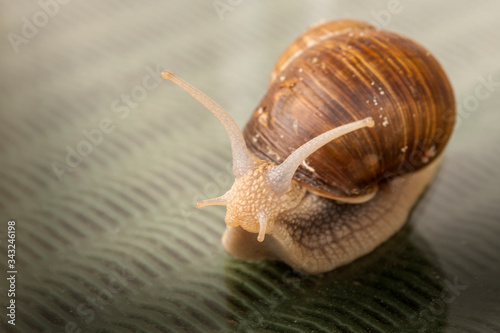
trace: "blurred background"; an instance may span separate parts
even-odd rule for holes
[[[16,221],[16,297],[8,296],[6,278],[0,279],[2,314],[1,331],[29,332],[500,332],[499,254],[500,216],[500,130],[500,26],[498,1],[420,1],[400,0],[355,1],[247,1],[243,0],[135,1],[94,1],[42,0],[30,2],[3,2],[1,11],[0,84],[0,264],[4,276],[8,276],[8,221]],[[415,208],[406,227],[378,250],[350,265],[321,276],[301,276],[282,263],[238,261],[230,258],[220,245],[225,209],[219,206],[196,211],[194,201],[223,194],[232,184],[230,146],[225,133],[211,114],[173,84],[159,79],[162,69],[171,70],[222,104],[242,128],[266,90],[273,63],[288,44],[314,22],[352,17],[406,35],[421,43],[440,60],[454,87],[458,109],[457,126],[438,177]],[[8,323],[9,300],[16,299],[15,327]]]

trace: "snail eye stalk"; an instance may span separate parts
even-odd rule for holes
[[[173,82],[191,95],[209,110],[219,121],[224,127],[230,139],[233,158],[233,172],[235,177],[238,177],[246,173],[254,168],[256,164],[255,159],[249,151],[246,145],[241,131],[234,120],[223,108],[210,98],[199,90],[190,84],[175,75],[169,71],[165,70],[161,75],[162,78]]]
[[[289,187],[295,173],[295,172],[302,162],[314,152],[328,143],[342,136],[362,128],[375,126],[374,120],[370,117],[361,120],[337,127],[321,134],[302,145],[291,154],[278,166],[269,172],[268,179],[271,187],[278,193],[284,193]]]

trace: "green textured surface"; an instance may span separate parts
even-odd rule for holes
[[[265,90],[271,69],[280,52],[309,25],[323,19],[351,17],[371,22],[390,2],[304,1],[233,1],[232,9],[219,18],[211,1],[162,2],[158,1],[74,1],[59,5],[57,12],[15,51],[8,38],[10,32],[22,34],[24,16],[30,22],[43,11],[38,2],[3,2],[1,14],[0,143],[0,270],[1,331],[34,332],[63,332],[70,327],[88,332],[500,332],[500,147],[500,26],[498,1],[400,1],[400,12],[386,17],[385,28],[410,36],[428,48],[438,58],[450,76],[460,108],[458,125],[438,176],[414,210],[405,228],[373,253],[345,267],[320,276],[299,276],[282,263],[237,261],[226,255],[219,241],[224,228],[222,206],[195,210],[193,202],[224,193],[230,186],[230,148],[225,133],[209,113],[171,83],[162,82],[156,87],[150,72],[168,68],[203,90],[230,111],[242,127]],[[113,128],[74,169],[58,178],[51,165],[65,162],[67,146],[75,150],[85,137],[82,132],[97,128],[104,118],[111,120]],[[17,239],[16,327],[6,323],[7,220],[16,220]],[[144,99],[126,110],[120,96],[137,92],[144,83],[150,87]],[[478,91],[489,94],[471,105]],[[484,80],[494,83],[485,88]]]

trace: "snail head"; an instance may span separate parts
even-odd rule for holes
[[[211,99],[193,86],[168,71],[164,71],[161,75],[163,79],[167,79],[173,82],[190,94],[208,109],[219,121],[224,127],[230,139],[233,158],[233,173],[236,179],[230,190],[220,197],[204,200],[197,203],[197,208],[213,205],[222,205],[227,206],[225,221],[228,226],[233,227],[240,226],[247,231],[258,234],[257,241],[264,242],[265,235],[272,233],[275,219],[278,215],[299,205],[307,190],[292,180],[297,169],[306,158],[320,148],[331,141],[346,134],[361,128],[374,126],[374,120],[370,117],[340,126],[321,134],[302,145],[293,152],[279,165],[266,161],[258,159],[248,150],[241,131],[232,117],[221,107]]]

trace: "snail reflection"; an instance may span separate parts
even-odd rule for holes
[[[450,301],[455,294],[446,281],[454,281],[444,273],[438,258],[424,238],[413,230],[407,223],[395,236],[368,255],[359,259],[353,264],[317,276],[298,273],[285,265],[272,262],[243,262],[231,258],[227,260],[225,274],[227,294],[232,296],[226,302],[227,314],[236,315],[233,326],[228,326],[228,331],[272,331],[279,327],[287,326],[298,331],[367,332],[444,332],[448,318]],[[239,295],[238,301],[233,300],[234,295]]]

